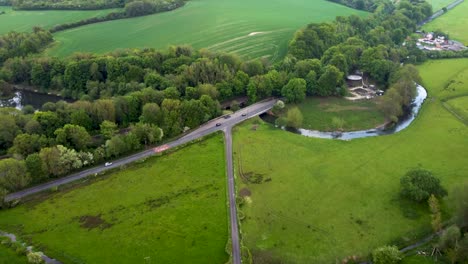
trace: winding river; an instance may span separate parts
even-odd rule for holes
[[[302,129],[298,129],[296,132],[304,136],[318,138],[330,139],[349,140],[360,138],[372,137],[376,136],[387,135],[396,133],[408,127],[413,121],[416,117],[423,103],[427,97],[427,92],[423,86],[417,85],[417,94],[412,104],[412,108],[410,113],[399,121],[395,126],[390,129],[373,129],[357,131],[345,132],[341,133],[333,132],[324,132],[313,130]]]

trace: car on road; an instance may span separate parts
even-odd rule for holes
[[[245,113],[242,114],[243,118],[244,117],[248,115]]]
[[[222,126],[221,125],[221,123],[216,123],[216,127]]]
[[[232,116],[231,115],[228,115],[224,116],[224,119],[228,119]]]
[[[106,162],[105,164],[105,168],[106,167],[110,166],[114,163],[110,162]]]

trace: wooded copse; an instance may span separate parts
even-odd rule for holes
[[[300,102],[307,96],[341,96],[347,93],[344,83],[344,76],[356,70],[361,70],[385,89],[390,89],[381,101],[389,119],[397,118],[404,106],[409,104],[415,93],[415,82],[420,81],[417,72],[410,64],[401,68],[400,63],[420,62],[425,60],[425,54],[412,43],[401,45],[407,35],[411,34],[421,18],[414,15],[413,10],[424,4],[402,1],[391,10],[377,8],[374,15],[364,19],[357,16],[341,17],[330,23],[312,24],[297,32],[290,44],[288,57],[275,65],[270,65],[267,60],[244,61],[235,55],[212,53],[206,50],[195,51],[186,46],[172,47],[166,51],[158,51],[153,49],[117,51],[106,55],[76,54],[66,59],[43,57],[27,57],[28,52],[19,52],[17,57],[7,59],[0,70],[0,78],[4,80],[2,87],[17,83],[33,85],[43,92],[54,92],[80,100],[73,103],[62,102],[45,104],[39,112],[33,112],[28,106],[23,112],[7,108],[1,110],[0,147],[18,159],[12,165],[29,172],[30,177],[13,175],[10,179],[18,179],[17,184],[3,184],[3,188],[13,192],[33,182],[39,182],[50,177],[57,177],[84,166],[138,150],[144,145],[150,145],[178,135],[188,128],[193,128],[220,114],[219,102],[247,94],[251,103],[272,96],[284,96],[288,102]],[[4,54],[15,54],[15,47],[7,47]],[[73,162],[65,164],[64,157]],[[117,130],[130,127],[121,132]]]

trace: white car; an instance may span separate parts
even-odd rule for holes
[[[112,162],[106,162],[105,165],[105,167],[107,167],[113,164]]]

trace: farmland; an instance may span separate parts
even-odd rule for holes
[[[459,5],[445,14],[431,22],[423,26],[423,29],[427,31],[440,30],[444,32],[448,33],[450,38],[461,42],[468,46],[468,34],[465,27],[468,23],[468,16],[466,16],[468,9],[468,1],[465,1]]]
[[[136,164],[82,187],[52,194],[44,200],[36,200],[13,209],[0,212],[0,229],[18,233],[21,239],[29,241],[50,256],[57,258],[66,263],[142,263],[147,262],[174,263],[224,263],[229,259],[224,249],[228,240],[228,224],[226,202],[226,185],[223,143],[221,136],[217,135],[205,141],[199,142],[173,153],[159,157],[151,158],[143,163]]]
[[[323,0],[315,1],[300,0],[286,1],[277,0],[273,1],[262,0],[254,1],[242,0],[238,1],[218,0],[194,0],[188,2],[185,6],[174,11],[142,17],[95,24],[61,32],[55,35],[57,42],[47,53],[56,56],[66,56],[76,52],[88,52],[103,53],[122,48],[141,48],[145,47],[164,48],[170,45],[187,44],[191,45],[195,48],[207,48],[211,50],[235,53],[248,58],[268,57],[273,60],[279,59],[285,55],[287,46],[295,31],[309,23],[333,20],[337,16],[346,16],[351,14],[366,15],[365,13]]]
[[[238,188],[245,198],[241,210],[246,217],[241,223],[244,242],[256,258],[270,257],[294,263],[330,263],[350,255],[367,256],[374,248],[387,244],[406,245],[430,231],[430,221],[426,205],[417,206],[399,199],[399,179],[409,168],[422,167],[433,171],[449,191],[455,186],[467,180],[465,174],[468,168],[465,158],[468,153],[468,128],[443,107],[438,97],[445,92],[443,87],[450,80],[460,75],[443,73],[468,68],[468,60],[445,60],[426,63],[419,68],[430,97],[421,110],[420,115],[409,128],[394,135],[345,141],[328,140],[309,138],[279,130],[270,125],[260,123],[255,130],[250,122],[236,128],[234,138],[236,161],[239,173]],[[450,195],[445,201],[444,211],[449,212]],[[391,229],[387,219],[392,219]],[[253,175],[256,181],[248,181]],[[466,78],[457,81],[468,82]]]
[[[0,11],[5,11],[6,13],[0,16],[0,35],[10,31],[27,32],[31,31],[34,26],[42,27],[46,29],[59,24],[73,22],[92,17],[105,15],[116,10],[117,9],[112,9],[92,11],[16,11],[11,9],[11,7],[0,6]]]

